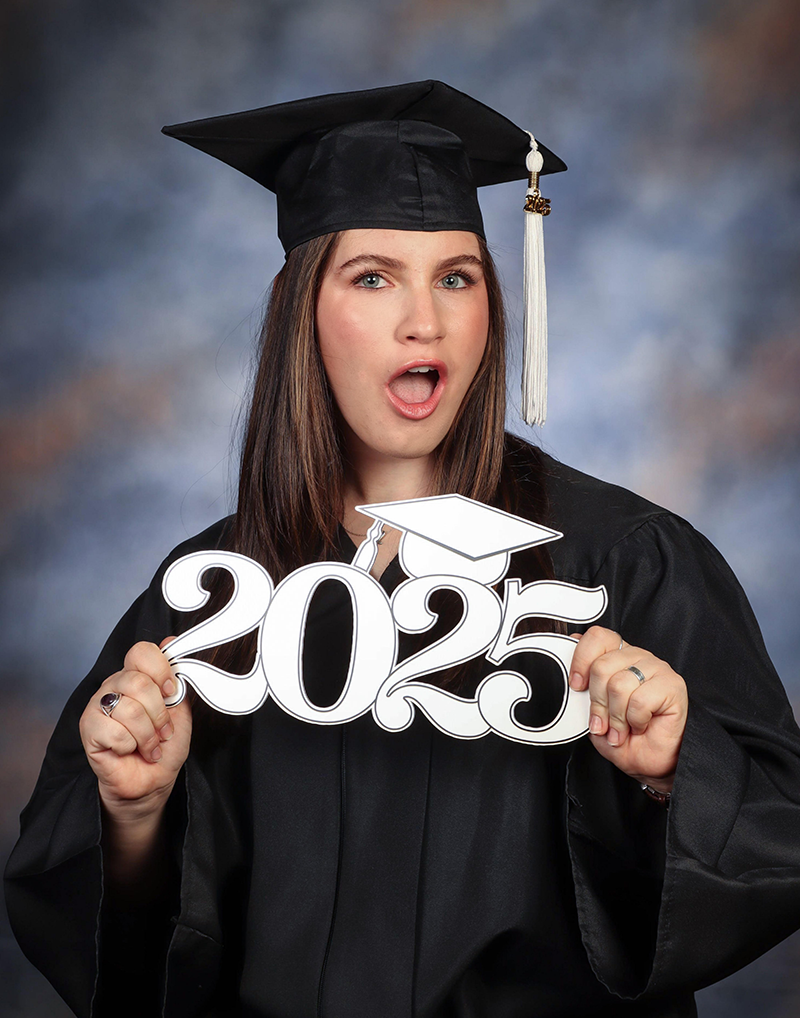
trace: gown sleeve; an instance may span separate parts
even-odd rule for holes
[[[12,928],[27,958],[41,970],[77,1015],[89,1015],[96,988],[100,914],[103,896],[101,837],[102,827],[97,781],[84,752],[78,730],[79,719],[89,699],[107,676],[119,670],[129,648],[140,639],[157,642],[167,634],[153,586],[137,599],[113,631],[92,670],[72,694],[53,733],[33,796],[21,815],[21,834],[6,868],[6,900]]]
[[[182,855],[188,817],[190,773],[196,794],[209,798],[207,769],[191,755],[177,782],[167,809],[168,852],[173,870],[173,900],[160,904],[156,912],[133,915],[104,907],[101,812],[97,781],[83,750],[78,727],[85,705],[103,681],[122,667],[125,655],[133,644],[142,640],[156,643],[185,629],[188,621],[169,609],[161,594],[162,577],[168,565],[184,553],[215,545],[216,530],[212,529],[175,549],[158,570],[149,588],[134,602],[113,631],[93,668],[72,694],[54,730],[32,798],[21,814],[21,835],[9,859],[5,876],[6,901],[11,925],[22,950],[79,1017],[159,1013],[156,1003],[167,978],[183,981],[177,973],[191,952],[196,961],[203,955],[209,980],[215,964],[198,949],[182,949],[183,942],[197,940],[215,949],[213,922],[198,920],[182,923],[180,894],[185,877]],[[199,837],[194,859],[215,851],[208,838]],[[206,983],[194,970],[192,984]],[[188,879],[196,879],[192,865]]]
[[[612,992],[624,997],[678,994],[717,981],[761,955],[800,926],[800,735],[785,693],[769,659],[751,608],[730,569],[713,546],[681,519],[665,514],[644,523],[612,548],[594,579],[609,590],[610,610],[600,623],[621,632],[625,640],[667,661],[686,680],[689,696],[688,718],[669,811],[649,800],[634,781],[603,760],[584,739],[573,754],[568,775],[568,833],[582,938],[595,974]]]

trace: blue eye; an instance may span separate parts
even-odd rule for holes
[[[450,273],[442,279],[441,284],[443,288],[452,289],[464,288],[468,285],[466,279],[460,273]]]

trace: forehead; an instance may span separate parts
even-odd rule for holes
[[[338,241],[331,263],[335,265],[359,256],[379,255],[412,264],[416,262],[436,262],[464,255],[480,256],[479,240],[476,234],[465,231],[418,231],[381,229],[355,229],[344,231]]]

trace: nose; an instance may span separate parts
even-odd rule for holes
[[[429,344],[443,338],[445,331],[445,323],[443,311],[431,287],[425,283],[408,287],[405,294],[402,319],[399,324],[399,338]]]

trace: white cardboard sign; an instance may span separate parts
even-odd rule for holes
[[[550,579],[522,585],[520,579],[505,579],[502,599],[493,587],[505,577],[512,552],[561,538],[558,532],[456,494],[356,507],[375,520],[351,563],[321,562],[303,566],[290,574],[276,587],[264,567],[242,555],[224,551],[201,551],[178,559],[165,573],[162,588],[167,603],[178,611],[197,611],[211,595],[200,584],[206,569],[225,568],[233,577],[234,591],[226,605],[212,617],[188,630],[166,647],[178,688],[168,705],[182,701],[188,682],[211,707],[228,714],[251,714],[270,697],[288,714],[315,725],[344,724],[371,711],[375,722],[387,731],[403,731],[419,709],[440,731],[460,739],[476,739],[493,732],[507,739],[530,744],[559,744],[579,738],[588,732],[589,693],[572,691],[567,681],[576,640],[553,632],[514,636],[518,623],[532,616],[579,624],[591,622],[602,616],[608,603],[605,587],[588,588]],[[301,668],[307,616],[313,594],[322,582],[338,581],[350,595],[353,615],[353,638],[347,678],[337,702],[325,708],[315,704],[307,697]],[[557,664],[563,676],[563,698],[557,716],[539,728],[518,723],[513,708],[533,695],[529,680],[519,672],[500,667],[507,658],[521,653],[543,655]],[[455,590],[463,602],[462,618],[447,635],[398,664],[398,632],[424,633],[438,620],[429,607],[429,597],[438,589]],[[193,657],[200,651],[229,642],[258,629],[258,651],[251,671],[245,676],[231,674]],[[461,697],[424,681],[424,676],[482,656],[499,668],[481,681],[474,697]],[[389,596],[370,573],[385,523],[402,531],[398,559],[408,578]]]

